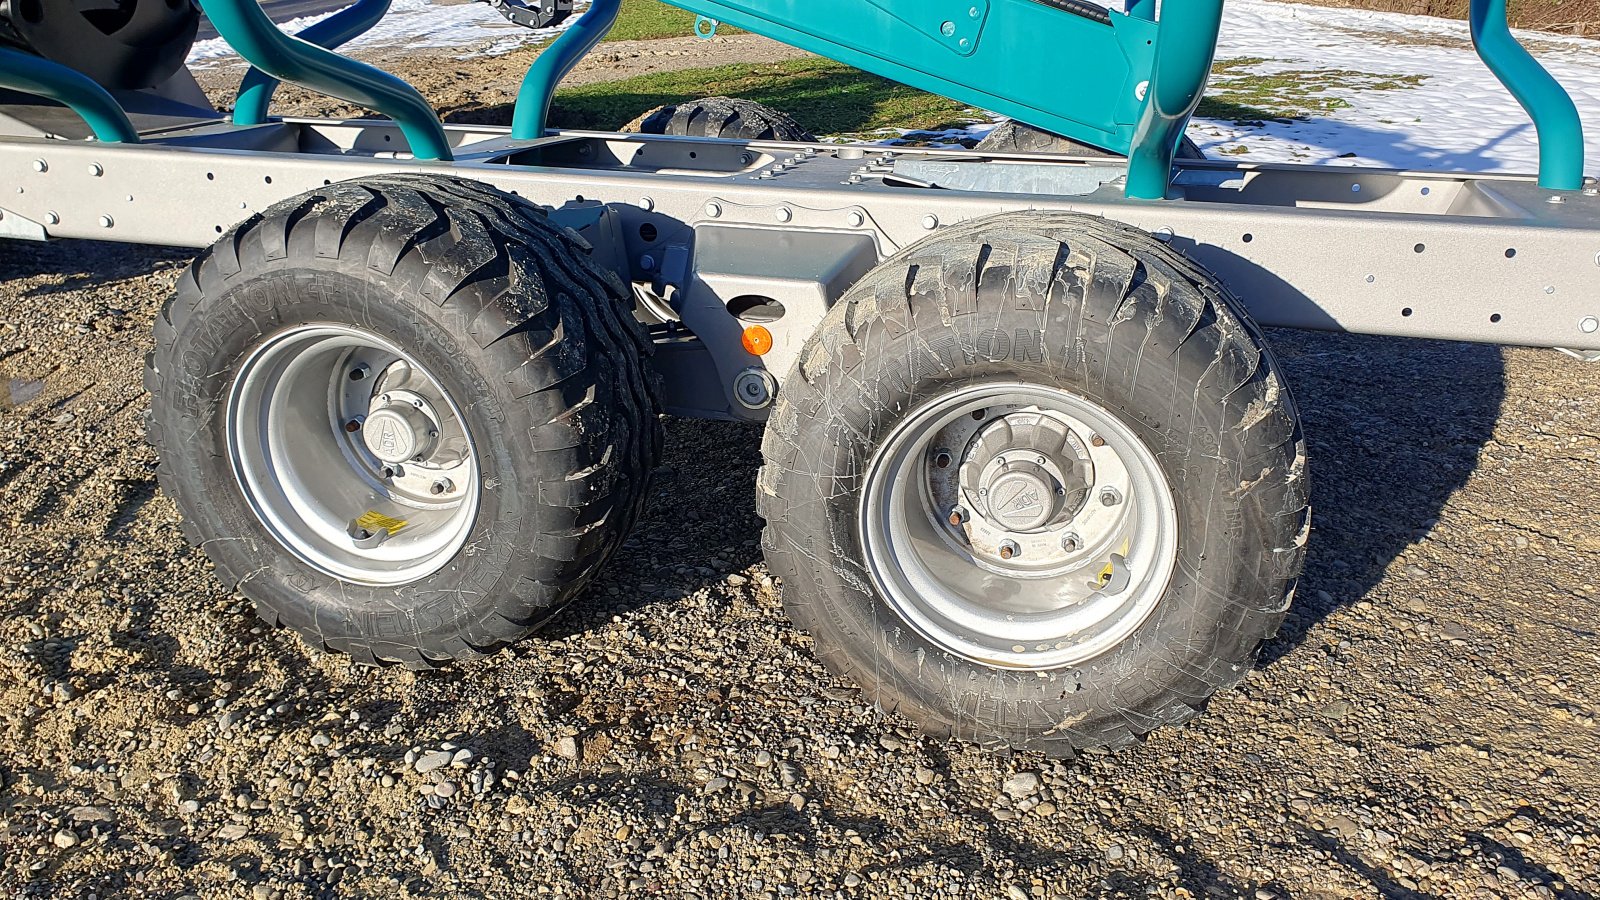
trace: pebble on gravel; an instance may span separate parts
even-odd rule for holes
[[[1037,773],[1031,772],[1023,772],[1011,776],[1004,781],[1002,789],[1007,796],[1014,800],[1019,800],[1030,797],[1038,791],[1040,786],[1040,779]]]
[[[415,770],[421,774],[426,774],[450,764],[452,760],[452,753],[441,750],[427,753],[419,757],[414,764]]]

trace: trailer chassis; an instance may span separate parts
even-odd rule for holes
[[[22,238],[82,238],[203,248],[237,223],[274,203],[331,182],[404,171],[471,177],[575,215],[628,278],[659,299],[657,338],[682,365],[663,361],[672,408],[681,412],[761,421],[775,389],[826,310],[860,275],[890,255],[947,225],[1007,210],[1052,209],[1099,215],[1151,231],[1231,283],[1261,325],[1600,351],[1600,197],[1592,186],[1573,193],[1544,190],[1533,177],[1181,160],[1173,180],[1178,202],[1151,204],[1122,197],[1123,167],[1105,160],[824,144],[769,144],[572,132],[521,142],[501,128],[449,126],[453,162],[422,162],[392,149],[403,136],[384,121],[288,119],[246,128],[209,122],[162,133],[125,146],[20,137],[0,141],[0,180],[14,188],[0,202],[0,234]],[[756,319],[774,334],[775,348],[760,358],[741,347],[740,331]]]

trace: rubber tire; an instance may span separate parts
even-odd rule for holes
[[[1282,621],[1301,570],[1309,522],[1305,443],[1294,403],[1271,354],[1235,299],[1201,268],[1146,233],[1100,219],[1071,213],[1025,212],[974,220],[909,247],[867,276],[830,310],[785,382],[765,436],[758,495],[768,566],[782,579],[785,608],[831,670],[854,681],[884,710],[899,712],[933,735],[1065,755],[1091,748],[1118,749],[1158,727],[1187,721],[1216,692],[1239,681]],[[1170,588],[1147,619],[1123,643],[1079,666],[1042,672],[997,669],[950,654],[922,637],[876,594],[864,562],[858,521],[863,475],[876,448],[916,407],[943,392],[987,379],[1019,381],[1070,390],[1119,415],[1154,452],[1173,488],[1179,519],[1179,559]]]
[[[629,133],[744,140],[812,143],[817,139],[787,114],[754,101],[724,97],[709,97],[661,107],[646,114],[624,129]]]
[[[183,533],[210,556],[223,583],[251,598],[266,621],[294,629],[310,643],[373,664],[396,662],[419,668],[492,652],[531,633],[575,597],[616,550],[641,512],[662,444],[655,377],[646,360],[652,344],[631,314],[624,284],[592,262],[581,237],[549,223],[540,207],[485,185],[444,177],[395,175],[334,184],[278,204],[230,231],[188,268],[156,323],[155,346],[144,377],[153,402],[147,432],[160,457],[159,481],[183,514]],[[457,402],[477,445],[482,484],[479,512],[464,549],[439,572],[398,588],[340,582],[303,562],[267,533],[247,504],[230,466],[224,426],[232,377],[242,359],[274,332],[306,322],[335,322],[373,330],[410,352]]]
[[[1122,158],[1116,154],[1009,119],[991,131],[974,149],[980,151],[1002,153],[1037,153],[1092,157]],[[1186,135],[1180,143],[1176,159],[1206,159],[1205,153]]]

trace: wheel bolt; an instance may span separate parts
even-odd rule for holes
[[[980,409],[981,410],[976,410],[971,414],[973,419],[981,421],[985,417],[986,410]]]
[[[347,433],[356,433],[361,429],[362,425],[361,420],[357,419],[351,419],[345,424],[344,428]]]
[[[1081,540],[1078,535],[1070,533],[1062,537],[1062,549],[1067,552],[1075,552],[1081,548],[1082,544]]]
[[[429,491],[436,496],[448,493],[454,490],[454,484],[448,479],[439,479],[432,484]]]
[[[1097,448],[1106,446],[1106,442],[1104,438],[1097,434],[1092,437],[1091,442],[1092,445]]]
[[[966,521],[967,515],[966,510],[959,508],[955,508],[950,514],[948,518],[949,523],[953,526],[960,526]]]
[[[947,451],[940,450],[935,457],[935,464],[938,468],[943,469],[947,468],[953,463],[953,456]]]
[[[363,365],[355,368],[350,371],[349,376],[350,380],[355,381],[360,381],[365,379],[370,373],[369,367]]]
[[[1013,541],[1007,540],[1002,542],[999,548],[999,554],[1002,559],[1009,560],[1021,554],[1021,548]]]
[[[1101,493],[1100,498],[1103,505],[1109,507],[1117,505],[1121,502],[1121,497],[1115,489],[1111,488],[1107,488]]]
[[[385,466],[381,470],[381,475],[386,479],[391,479],[396,477],[396,471],[393,467]]]

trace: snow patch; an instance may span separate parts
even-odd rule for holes
[[[462,51],[458,59],[502,54],[549,40],[575,22],[582,9],[559,27],[544,29],[529,29],[513,25],[486,3],[476,2],[443,5],[424,0],[395,0],[388,14],[371,30],[341,47],[340,52],[393,49],[400,52],[439,49],[453,49]],[[236,54],[221,37],[195,43],[188,57],[190,66],[201,68],[241,62]],[[292,34],[328,17],[330,13],[296,18],[279,26],[286,32]]]

